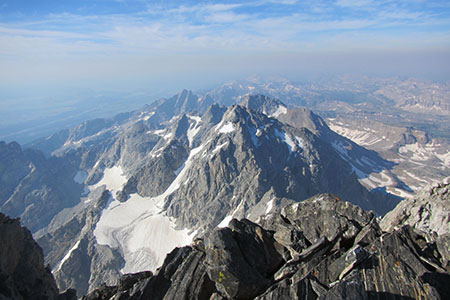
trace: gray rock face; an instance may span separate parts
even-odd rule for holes
[[[306,129],[295,129],[266,116],[240,106],[233,106],[224,114],[220,123],[203,134],[201,143],[198,147],[199,154],[194,156],[182,180],[183,184],[166,199],[165,207],[168,215],[177,219],[177,224],[182,228],[200,228],[200,232],[206,232],[218,224],[233,212],[233,217],[246,217],[254,221],[268,209],[269,202],[274,199],[288,198],[300,201],[320,192],[328,192],[337,194],[345,200],[354,201],[366,209],[372,209],[381,214],[394,205],[389,198],[381,199],[366,191],[351,173],[351,166],[338,155],[329,144]]]
[[[407,199],[401,202],[390,212],[383,217],[380,223],[384,231],[391,231],[395,228],[407,225],[417,228],[429,233],[436,233],[440,235],[450,234],[450,176],[442,182],[434,184],[423,190],[416,196],[412,199]]]
[[[230,299],[248,299],[256,296],[271,283],[271,277],[276,270],[284,263],[282,255],[284,248],[274,240],[271,234],[259,226],[247,220],[239,221],[235,219],[229,224],[229,228],[225,228],[213,231],[206,241],[207,269],[209,277],[216,283],[217,290]]]
[[[53,277],[49,269],[44,267],[44,260],[41,248],[38,245],[33,239],[30,232],[26,228],[22,227],[17,219],[12,219],[0,213],[0,299],[61,299]],[[74,297],[70,297],[71,292],[68,292],[65,299],[77,299]]]
[[[280,101],[276,99],[270,98],[264,95],[246,95],[240,104],[241,105],[249,109],[271,116],[275,115],[277,116],[286,112],[287,112],[286,106]],[[307,126],[302,126],[305,127]]]
[[[365,148],[331,130],[323,119],[305,107],[298,107],[288,108],[278,100],[266,96],[258,95],[250,95],[243,98],[242,105],[275,118],[286,124],[290,125],[296,128],[306,128],[332,147],[332,150],[336,152],[345,162],[351,166],[350,173],[354,173],[360,183],[364,185],[372,193],[372,197],[378,199],[372,202],[377,206],[373,208],[377,213],[382,215],[391,210],[401,199],[398,194],[402,195],[412,190],[406,184],[393,174],[396,164],[388,160],[384,159],[376,152]],[[380,182],[386,181],[387,176],[389,179],[385,184]],[[366,205],[364,209],[369,209]]]
[[[196,240],[193,246],[176,249],[166,257],[164,264],[154,275],[145,274],[128,275],[121,280],[131,284],[127,287],[122,284],[110,287],[105,286],[88,295],[83,299],[387,299],[414,299],[420,297],[427,299],[444,299],[448,293],[449,272],[442,268],[441,256],[433,237],[422,231],[407,226],[391,233],[382,233],[373,214],[331,195],[323,194],[301,202],[288,205],[282,212],[269,215],[261,221],[272,230],[267,230],[247,220],[233,220],[228,228],[216,229],[206,238],[204,247],[202,239]],[[276,234],[281,232],[290,234],[291,239]]]
[[[1,141],[0,146],[0,196],[0,211],[13,217],[20,217],[23,224],[34,232],[48,225],[54,216],[63,208],[73,206],[78,202],[84,187],[73,180],[78,169],[76,165],[76,159],[69,155],[64,158],[58,158],[54,157],[47,159],[43,156],[41,152],[34,150],[28,150],[22,151],[21,147],[16,143],[5,144]]]
[[[450,178],[446,178],[445,180],[439,183],[435,183],[424,189],[412,199],[406,199],[398,204],[395,209],[384,216],[380,223],[383,230],[390,232],[403,226],[407,225],[421,230],[433,236],[436,240],[436,244],[442,257],[442,264],[445,269],[450,270],[450,195],[449,191],[450,187]]]
[[[117,250],[110,249],[109,247],[97,244],[93,232],[100,216],[100,212],[107,204],[111,197],[110,193],[101,188],[90,195],[90,201],[87,206],[79,213],[70,218],[54,229],[41,236],[37,241],[42,245],[46,259],[46,263],[53,266],[53,273],[59,288],[62,290],[69,288],[75,289],[79,296],[86,294],[90,288],[99,287],[103,282],[111,285],[119,282],[120,270],[124,262]]]

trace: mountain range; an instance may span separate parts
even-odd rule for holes
[[[411,197],[413,190],[395,171],[401,163],[362,146],[330,129],[325,120],[307,109],[289,106],[276,99],[261,95],[231,96],[221,91],[199,96],[185,90],[170,98],[163,99],[132,112],[120,114],[113,118],[90,120],[29,144],[24,150],[16,143],[0,143],[0,167],[2,171],[1,188],[0,210],[13,217],[20,217],[23,224],[28,227],[43,250],[46,264],[50,265],[60,291],[74,287],[80,297],[105,283],[110,286],[118,284],[122,274],[157,270],[167,259],[165,255],[173,250],[214,234],[229,225],[242,226],[232,219],[246,219],[252,231],[258,231],[253,223],[266,224],[267,216],[280,213],[281,208],[298,203],[321,193],[331,193],[343,200],[374,212],[356,227],[360,229],[368,225],[369,220],[383,215],[394,208],[406,195]],[[306,238],[303,248],[313,245],[318,239]],[[327,241],[334,244],[336,236],[327,236]],[[287,258],[281,254],[277,267]],[[272,266],[266,274],[273,273],[276,266]],[[232,298],[228,291],[218,290]],[[406,141],[403,147],[411,144]]]

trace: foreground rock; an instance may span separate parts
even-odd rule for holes
[[[443,299],[449,294],[448,285],[450,275],[445,269],[442,253],[436,242],[436,237],[408,225],[390,233],[382,233],[374,214],[328,194],[324,194],[285,207],[281,212],[269,215],[260,221],[261,226],[246,220],[232,220],[227,228],[216,229],[203,240],[197,239],[193,245],[176,249],[167,256],[163,265],[154,275],[149,272],[123,276],[120,284],[112,287],[104,286],[87,295],[84,299],[297,299],[378,299],[393,298],[412,299],[416,298]]]
[[[440,183],[435,183],[422,191],[414,199],[407,199],[399,203],[396,208],[384,216],[380,223],[383,230],[388,231],[392,231],[403,226],[408,225],[424,231],[433,236],[436,241],[436,244],[442,257],[442,262],[447,271],[450,271],[450,181],[450,177],[448,177]]]
[[[16,219],[12,219],[0,213],[0,299],[77,299],[73,291],[69,291],[62,295],[60,295],[54,279],[49,269],[44,267],[44,260],[42,250],[33,239],[31,234],[28,229],[21,227],[20,222]]]
[[[436,233],[442,236],[450,233],[450,177],[447,177],[443,182],[434,184],[423,190],[414,199],[407,199],[399,203],[392,211],[385,215],[380,224],[384,230],[391,231],[398,227],[405,225],[409,225],[430,233]]]

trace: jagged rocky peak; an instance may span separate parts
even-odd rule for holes
[[[287,109],[286,105],[281,102],[280,100],[268,97],[264,95],[246,95],[240,104],[241,105],[248,108],[256,111],[273,117],[277,117],[281,114],[287,114]]]
[[[255,221],[261,214],[271,210],[274,203],[273,198],[289,198],[300,201],[322,191],[337,193],[345,199],[352,200],[351,195],[360,195],[361,199],[355,199],[361,205],[371,209],[375,208],[368,199],[370,196],[351,174],[351,169],[331,148],[306,129],[298,129],[287,126],[271,118],[241,106],[236,105],[229,108],[223,116],[222,120],[202,137],[202,143],[191,150],[182,172],[177,177],[177,182],[182,182],[165,202],[165,208],[168,215],[176,219],[179,226],[190,228],[200,226],[204,229],[215,226],[233,217],[247,217]],[[336,179],[335,170],[340,170],[343,174]]]
[[[276,215],[268,215],[259,222],[266,228],[274,230],[276,233],[282,224],[292,224],[293,227],[288,226],[289,229],[295,228],[301,232],[304,239],[301,243],[308,245],[315,243],[324,237],[329,241],[341,238],[343,243],[352,243],[356,238],[361,229],[373,223],[375,216],[373,212],[367,212],[358,206],[346,201],[342,201],[339,197],[329,194],[319,194],[304,201],[288,205],[282,209],[280,214]],[[283,240],[287,238],[280,233],[275,236]],[[294,251],[298,246],[290,248]],[[287,232],[283,230],[280,232]]]
[[[192,245],[174,249],[166,258],[162,266],[153,274],[149,272],[127,275],[122,278],[120,284],[115,286],[104,286],[85,296],[84,300],[105,299],[390,299],[412,299],[420,295],[426,299],[444,299],[449,292],[448,283],[450,275],[442,266],[442,258],[433,238],[426,233],[408,226],[391,233],[383,233],[378,226],[377,220],[373,214],[329,194],[321,194],[299,203],[288,204],[280,213],[268,214],[259,225],[245,219],[239,221],[234,218],[226,228],[217,228],[204,238],[195,240]]]
[[[25,228],[21,226],[18,219],[12,219],[0,213],[0,299],[76,299],[74,291],[67,291],[64,295],[60,295],[54,279],[49,269],[44,266],[44,259],[42,251],[38,244],[34,241],[30,232]]]
[[[307,128],[315,134],[321,136],[325,135],[329,135],[331,131],[325,121],[321,117],[317,115],[306,107],[296,107],[291,109],[290,109],[284,114],[280,114],[277,118],[281,121],[294,127],[300,128],[303,127]]]
[[[243,98],[241,104],[242,106],[278,119],[282,122],[297,128],[307,128],[315,134],[320,135],[330,131],[325,121],[320,117],[305,107],[297,107],[289,108],[283,103],[280,100],[263,95],[248,95]]]

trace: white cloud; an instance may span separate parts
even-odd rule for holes
[[[446,19],[438,19],[426,12],[388,7],[373,10],[365,15],[356,14],[342,17],[334,15],[333,8],[323,6],[321,2],[309,2],[312,12],[294,8],[305,3],[287,0],[282,3],[293,6],[282,13],[263,13],[252,9],[256,6],[277,2],[260,0],[237,4],[201,4],[168,8],[153,6],[149,10],[127,15],[95,15],[85,16],[67,13],[44,16],[39,20],[10,23],[0,23],[0,65],[8,67],[0,77],[0,81],[12,73],[8,69],[15,69],[17,81],[31,70],[43,78],[44,68],[50,77],[63,71],[71,73],[73,77],[93,78],[93,74],[106,77],[123,74],[152,78],[157,78],[153,74],[172,71],[187,74],[188,70],[199,69],[205,74],[215,66],[216,72],[220,67],[230,73],[239,70],[261,68],[293,68],[284,57],[288,57],[286,53],[302,53],[306,51],[324,54],[328,51],[395,51],[402,52],[430,49],[450,49],[449,30],[431,32],[426,28],[433,26],[448,28],[450,21]],[[372,1],[353,1],[357,10],[376,5]],[[339,5],[349,5],[350,1],[340,0]]]
[[[370,6],[375,3],[374,2],[373,0],[337,0],[336,3],[338,6],[349,7],[359,7]]]

